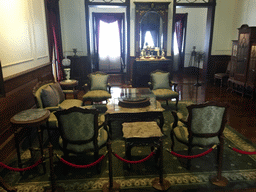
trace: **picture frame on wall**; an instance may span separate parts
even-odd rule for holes
[[[0,99],[1,97],[5,97],[5,95],[4,82],[3,77],[2,71],[1,60],[0,62]]]

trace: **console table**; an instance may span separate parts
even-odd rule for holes
[[[134,88],[139,87],[147,87],[149,86],[148,83],[150,80],[150,73],[158,69],[163,71],[167,71],[170,72],[170,76],[172,80],[172,75],[171,70],[172,72],[172,67],[171,60],[169,59],[163,59],[165,60],[157,59],[143,59],[145,60],[136,59],[133,64],[132,81],[132,85]]]
[[[26,128],[33,127],[37,127],[39,144],[41,155],[43,157],[44,157],[43,146],[43,141],[42,134],[40,126],[41,125],[44,123],[46,123],[50,115],[50,111],[45,109],[35,108],[37,109],[28,109],[21,112],[13,116],[10,120],[11,123],[15,131],[14,134],[15,140],[15,144],[17,152],[18,164],[19,168],[22,168],[21,156],[20,151],[20,140],[18,136],[19,132],[21,131],[20,127]],[[46,169],[45,164],[44,162],[43,165],[44,173],[46,173]],[[32,147],[31,140],[30,141],[30,147]]]
[[[62,88],[63,88],[63,92],[66,94],[68,93],[72,93],[75,100],[76,98],[77,100],[77,94],[78,90],[77,92],[76,88],[78,85],[78,81],[73,79],[69,80],[67,80],[61,81],[59,82]]]

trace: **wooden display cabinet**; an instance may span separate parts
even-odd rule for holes
[[[233,92],[234,91],[242,93],[242,95],[250,95],[253,99],[255,96],[255,88],[256,84],[255,79],[256,57],[256,27],[250,27],[247,25],[243,25],[237,30],[239,30],[238,41],[233,41],[232,55],[231,58],[232,63],[230,77],[228,80],[229,88],[231,88]]]

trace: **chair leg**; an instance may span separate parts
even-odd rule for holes
[[[188,159],[187,162],[187,169],[190,170],[191,166],[191,159]],[[192,147],[190,146],[188,146],[188,155],[190,156],[192,153]]]
[[[94,154],[94,161],[98,160],[99,157],[98,152],[99,151],[95,151]],[[97,171],[98,175],[101,171],[99,162],[96,166]]]
[[[63,170],[63,174],[66,175],[68,174],[68,171],[70,167],[68,165],[64,164]],[[67,161],[69,161],[69,153],[64,151],[64,159]]]
[[[168,100],[166,100],[166,104],[168,107]]]
[[[159,146],[156,151],[155,158],[155,163],[157,168],[159,168],[159,164],[158,164],[160,156],[160,151]]]
[[[179,99],[180,98],[176,97],[176,111],[178,111],[178,103]]]
[[[174,149],[174,133],[172,129],[171,131],[171,135],[170,133],[172,143],[171,146],[171,151],[175,150]]]
[[[128,160],[131,160],[131,150],[132,146],[129,144],[125,143],[125,155]],[[129,164],[127,164],[127,169],[130,170],[131,169],[131,165]]]

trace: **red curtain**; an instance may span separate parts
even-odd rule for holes
[[[175,19],[175,31],[177,38],[178,47],[180,54],[181,52],[183,41],[183,37],[184,29],[183,31],[184,26],[184,22],[185,16],[184,14],[176,14]]]
[[[53,57],[52,56],[54,50],[56,57],[56,63],[55,61],[56,67],[57,77],[57,81],[59,81],[63,80],[63,76],[64,72],[62,65],[63,54],[62,49],[61,30],[60,24],[59,7],[59,0],[46,0],[46,12],[47,16],[48,32],[49,52],[50,56],[50,60],[51,62],[53,61]]]
[[[184,56],[184,50],[182,48],[184,43],[183,40],[184,40],[185,26],[186,18],[186,14],[176,14],[175,17],[175,29],[174,29],[176,34],[178,47],[179,53],[179,67],[183,66],[183,64],[184,60],[182,59]]]

